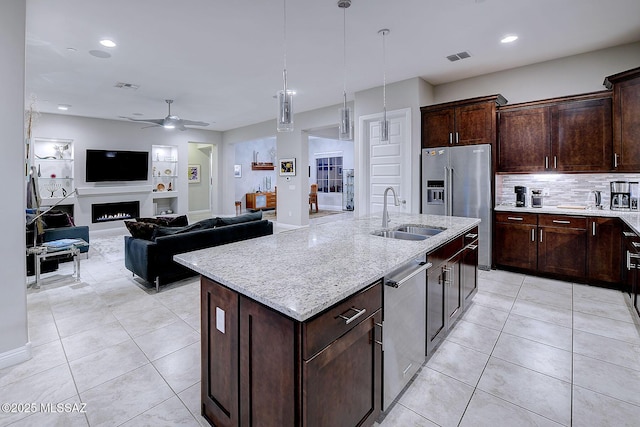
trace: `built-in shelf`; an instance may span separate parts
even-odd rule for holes
[[[252,162],[251,165],[251,169],[254,170],[274,170],[275,168],[274,164],[272,163],[258,162]]]

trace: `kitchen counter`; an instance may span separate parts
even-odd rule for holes
[[[494,208],[495,212],[509,212],[553,214],[572,215],[592,217],[613,217],[620,218],[624,222],[638,234],[640,235],[640,212],[636,211],[612,210],[607,208],[603,209],[579,209],[559,208],[556,206],[547,206],[540,208],[522,207],[516,207],[512,205],[499,205]]]
[[[221,284],[269,307],[297,321],[304,321],[363,289],[413,258],[431,251],[468,231],[480,223],[480,219],[429,215],[391,213],[390,229],[403,224],[419,224],[447,230],[423,241],[409,241],[373,236],[371,232],[382,229],[380,215],[333,222],[291,230],[268,236],[190,252],[174,256],[175,261]]]

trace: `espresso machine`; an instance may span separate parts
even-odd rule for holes
[[[611,181],[610,184],[611,197],[610,202],[610,209],[614,210],[618,209],[621,210],[631,209],[631,184],[627,181]],[[636,204],[637,207],[637,201]]]
[[[526,207],[527,205],[527,187],[521,186],[514,186],[514,191],[516,195],[516,207]]]

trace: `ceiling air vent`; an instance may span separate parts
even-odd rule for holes
[[[125,89],[137,90],[139,87],[139,85],[131,84],[132,83],[117,82],[113,87]]]
[[[468,52],[464,51],[456,54],[450,55],[446,57],[449,61],[454,62],[459,60],[468,58],[471,56]]]

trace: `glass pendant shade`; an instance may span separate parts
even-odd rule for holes
[[[389,121],[387,120],[386,109],[385,107],[383,114],[383,117],[380,123],[380,141],[384,142],[388,142],[389,140]]]
[[[289,132],[294,130],[293,111],[292,107],[294,91],[290,90],[283,89],[278,92],[278,107],[277,130],[279,132]]]
[[[345,92],[344,97],[343,107],[339,109],[340,114],[339,133],[339,140],[353,140],[353,116],[352,109],[347,106],[346,99],[346,94]]]

